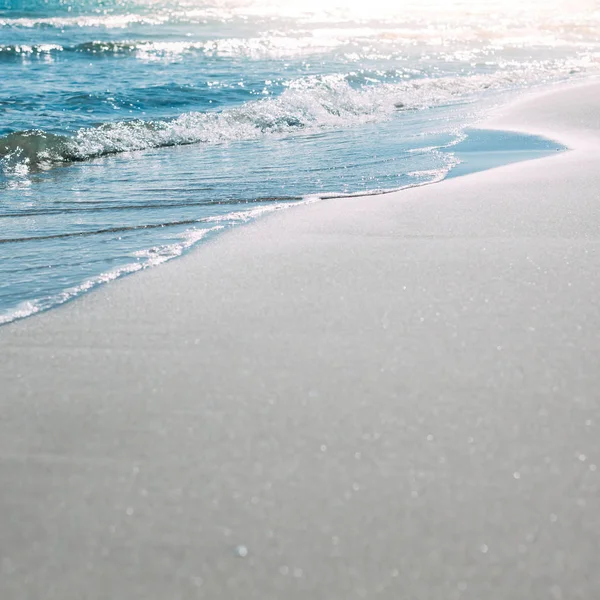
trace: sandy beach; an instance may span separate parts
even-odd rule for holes
[[[9,600],[323,599],[594,599],[600,592],[600,368],[600,109],[600,83],[590,82],[536,94],[504,110],[489,126],[540,134],[567,145],[570,151],[388,195],[330,200],[284,211],[219,237],[178,260],[110,284],[57,309],[0,328],[0,599]]]

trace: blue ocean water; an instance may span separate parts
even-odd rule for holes
[[[530,87],[595,73],[600,65],[600,12],[598,2],[517,2],[493,0],[448,3],[441,0],[402,3],[308,0],[300,6],[281,0],[177,0],[0,0],[0,324],[55,306],[103,282],[174,258],[201,240],[266,213],[328,196],[377,192],[438,181],[452,172],[459,174],[469,169],[466,157],[475,148],[540,151],[555,150],[548,141],[490,133],[475,138],[468,130],[487,109]]]

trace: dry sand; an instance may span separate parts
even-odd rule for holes
[[[494,125],[545,134],[572,147],[570,152],[385,196],[332,200],[280,213],[225,235],[173,263],[115,282],[58,309],[0,329],[0,596],[2,600],[352,599],[597,599],[600,592],[600,83],[563,89],[518,103]]]

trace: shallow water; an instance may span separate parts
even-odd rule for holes
[[[37,2],[0,0],[0,323],[54,306],[104,281],[176,257],[201,239],[270,211],[329,195],[368,193],[437,181],[453,170],[455,174],[557,149],[553,144],[534,138],[489,133],[465,136],[465,131],[490,107],[529,87],[594,73],[598,68],[600,15],[597,3],[459,3],[448,9],[432,2],[395,8],[377,0],[366,9],[360,3],[306,2],[300,10],[286,3],[245,1],[164,3],[155,1]]]

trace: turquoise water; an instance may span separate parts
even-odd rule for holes
[[[547,141],[521,136],[467,132],[486,110],[529,87],[596,73],[598,67],[600,14],[595,3],[583,3],[580,10],[558,4],[501,2],[455,3],[451,9],[431,1],[412,4],[306,2],[299,9],[283,2],[243,0],[213,2],[0,0],[0,324],[50,308],[115,277],[172,259],[204,239],[263,214],[332,195],[372,193],[432,182],[456,174],[557,148]]]

